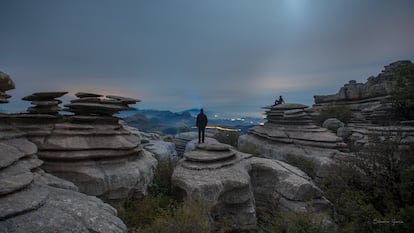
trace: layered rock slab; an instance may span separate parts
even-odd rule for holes
[[[57,98],[61,97],[66,94],[69,92],[37,92],[23,98],[21,99],[27,101],[31,101],[31,104],[35,106],[29,107],[28,110],[29,113],[38,114],[46,114],[57,115],[61,109],[58,105],[63,102],[57,99]]]
[[[252,155],[239,152],[224,144],[198,144],[194,150],[185,153],[183,159],[179,161],[173,174],[172,181],[175,189],[194,199],[200,199],[206,201],[212,205],[212,215],[217,225],[233,226],[235,228],[254,228],[257,223],[257,215],[267,212],[280,211],[297,211],[320,212],[327,211],[330,207],[330,203],[322,196],[322,192],[315,186],[307,175],[298,169],[282,162],[267,159],[252,157]],[[316,203],[321,204],[317,208]]]
[[[105,120],[105,117],[96,117],[97,122],[91,122],[89,117],[87,122],[80,120],[76,117],[68,117],[69,123],[59,123],[55,124],[53,129],[48,137],[33,139],[39,146],[39,157],[45,162],[43,168],[47,171],[60,177],[71,181],[79,187],[80,191],[89,195],[97,196],[108,201],[114,201],[134,196],[139,197],[143,196],[147,194],[147,187],[152,181],[154,170],[157,164],[156,160],[151,153],[142,149],[141,140],[138,136],[132,134],[117,123],[109,124],[103,124],[98,122],[109,122],[110,119]]]
[[[84,93],[76,93],[84,99],[92,98],[97,101],[93,106],[86,107],[79,112],[74,111],[76,115],[68,116],[45,114],[19,114],[8,116],[6,121],[27,134],[28,138],[39,147],[38,157],[45,162],[42,166],[46,171],[76,184],[81,192],[98,197],[110,203],[133,196],[140,197],[147,194],[147,186],[152,182],[153,174],[158,161],[147,151],[143,150],[140,137],[127,130],[120,124],[117,117],[112,116],[115,112],[110,110],[102,114],[97,114],[97,109],[101,112],[106,110],[95,105],[106,105],[102,102],[109,99],[103,95]],[[137,101],[130,98],[112,96],[110,100],[123,108],[129,104]],[[41,95],[51,97],[53,93],[40,93],[28,99],[37,98]]]
[[[318,178],[322,178],[326,176],[327,167],[335,163],[335,159],[340,157],[347,156],[347,153],[341,152],[347,149],[347,145],[344,143],[342,138],[338,137],[330,131],[314,124],[307,106],[300,104],[292,104],[289,103],[265,107],[268,121],[262,126],[251,127],[248,134],[240,136],[238,143],[239,148],[253,148],[258,151],[264,156],[269,158],[287,161],[294,159],[306,160],[314,166],[315,174]]]
[[[38,159],[36,154],[37,150],[36,146],[23,137],[21,133],[2,122],[0,125],[0,149],[1,153],[0,162],[0,205],[1,209],[0,214],[0,232],[99,232],[103,233],[110,232],[126,232],[126,227],[120,219],[116,217],[116,210],[95,197],[91,197],[77,192],[77,187],[69,182],[58,178],[46,173],[40,168],[42,161]]]

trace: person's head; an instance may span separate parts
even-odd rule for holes
[[[281,94],[279,97],[280,98],[282,98]]]
[[[202,107],[200,110],[200,113],[204,113],[204,111]]]

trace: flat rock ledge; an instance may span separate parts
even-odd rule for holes
[[[197,144],[193,151],[186,152],[183,158],[178,162],[173,174],[172,179],[174,189],[184,197],[203,200],[211,204],[213,218],[217,226],[225,225],[240,229],[247,229],[254,228],[257,223],[257,216],[275,211],[325,213],[326,219],[330,219],[329,213],[332,205],[323,195],[322,191],[314,185],[310,177],[297,168],[280,161],[254,157],[249,154],[242,153],[225,144]]]

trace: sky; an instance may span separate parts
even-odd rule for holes
[[[177,111],[199,107],[216,112],[230,112],[237,115],[256,115],[262,112],[261,106],[270,105],[281,94],[287,102],[313,105],[313,95],[332,94],[350,80],[365,82],[368,77],[379,73],[385,65],[398,60],[414,60],[414,0],[406,0],[118,0],[0,0],[0,70],[10,75],[16,85],[16,89],[8,92],[12,97],[9,104],[0,106],[8,111],[24,111],[31,103],[19,100],[24,96],[40,91],[70,91],[63,99],[66,104],[78,91],[120,95],[142,99],[137,107],[143,109],[159,109]]]

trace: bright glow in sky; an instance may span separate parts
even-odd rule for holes
[[[287,102],[295,102],[311,105],[315,94],[335,94],[341,86],[352,79],[363,82],[370,76],[379,73],[384,65],[402,59],[413,59],[414,42],[414,0],[331,0],[269,0],[263,1],[241,0],[125,0],[121,1],[105,0],[38,0],[1,0],[0,29],[0,70],[9,74],[16,83],[17,89],[9,92],[13,97],[10,103],[0,107],[13,111],[24,111],[30,103],[19,101],[22,97],[36,91],[66,90],[71,92],[63,101],[73,98],[74,92],[83,91],[121,95],[138,98],[144,101],[138,104],[138,108],[168,109],[178,111],[199,106],[212,111],[228,111],[240,113],[261,112],[260,107],[273,103],[276,96],[283,95]]]

